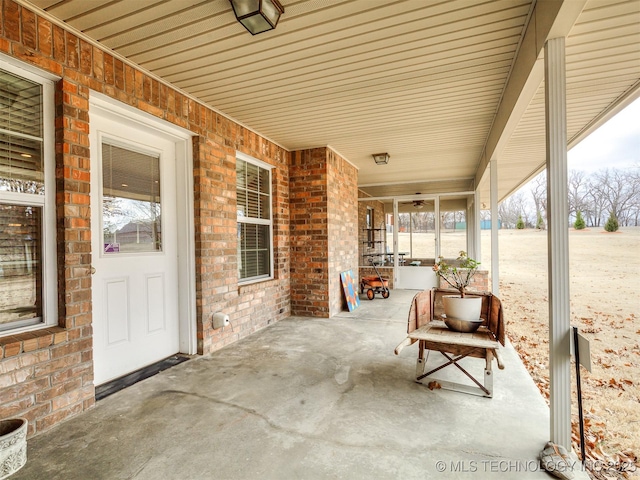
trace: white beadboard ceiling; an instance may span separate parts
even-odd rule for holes
[[[566,36],[568,136],[572,145],[640,94],[640,0],[628,0],[490,0],[280,0],[286,9],[275,31],[252,36],[236,21],[228,0],[20,0],[23,5],[37,7],[177,87],[290,150],[329,145],[359,168],[360,189],[376,197],[399,196],[468,190],[479,184],[482,202],[489,202],[487,161],[498,157],[499,198],[505,197],[544,166],[545,156],[543,62],[540,47],[547,37]],[[370,154],[388,151],[391,157],[388,165],[376,166]]]

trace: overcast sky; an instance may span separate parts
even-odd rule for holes
[[[594,132],[568,152],[568,169],[583,170],[588,173],[608,167],[622,169],[640,165],[640,99],[637,99],[614,117]]]

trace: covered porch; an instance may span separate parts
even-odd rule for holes
[[[0,200],[25,216],[32,201],[43,211],[43,272],[33,283],[40,315],[5,327],[0,338],[0,417],[27,417],[34,453],[20,478],[52,478],[51,468],[81,473],[79,479],[104,471],[141,478],[183,477],[209,469],[229,478],[265,473],[298,476],[310,471],[336,476],[342,461],[353,473],[424,478],[441,457],[448,472],[456,460],[520,459],[528,466],[547,439],[570,448],[569,278],[567,270],[566,151],[640,95],[637,2],[592,0],[467,2],[379,1],[284,2],[285,13],[276,30],[253,37],[236,21],[229,1],[105,2],[78,0],[7,0],[3,1],[0,58],[6,89],[5,108],[42,128],[42,137],[7,130],[42,146],[6,158],[7,182],[14,180],[14,157],[29,158],[19,175],[44,177],[46,197],[4,188]],[[433,251],[406,255],[396,228],[381,253],[373,248],[381,239],[363,234],[357,211],[370,201],[398,223],[403,206],[432,202],[436,218],[451,194],[464,201],[466,250],[478,258],[480,210],[492,210],[492,258],[498,260],[497,204],[543,168],[549,172],[550,367],[552,378],[550,414],[524,370],[513,380],[516,356],[496,379],[496,395],[492,401],[427,389],[413,383],[414,356],[392,357],[393,348],[403,337],[408,299],[394,293],[391,300],[363,305],[356,315],[345,313],[339,273],[360,268],[364,254],[390,254],[395,272],[411,257],[429,259],[441,254],[439,223],[435,223]],[[143,151],[166,160],[162,178],[147,179],[170,186],[163,211],[169,265],[158,275],[152,262],[130,274],[126,254],[113,272],[97,263],[115,253],[103,239],[109,204],[99,193],[104,187],[106,150],[125,144],[140,154],[136,132],[145,133]],[[167,352],[153,344],[147,359],[104,373],[121,356],[108,349],[121,344],[133,358],[140,349],[126,342],[127,328],[110,338],[111,327],[125,325],[124,317],[121,298],[137,299],[140,315],[131,315],[131,324],[143,328],[147,318],[157,318],[158,298],[128,291],[128,276],[136,273],[157,288],[165,278],[177,281],[167,318]],[[205,355],[95,405],[95,386],[171,353]],[[39,95],[11,94],[14,85],[37,89]],[[497,260],[492,268],[492,292],[499,296]],[[235,329],[215,324],[216,314],[229,317]],[[371,157],[383,151],[388,162],[379,164]],[[259,232],[259,250],[248,232]],[[44,112],[40,126],[31,110]],[[455,463],[456,468],[475,468],[469,463]],[[260,250],[251,263],[246,254]],[[286,462],[289,451],[299,462]],[[142,413],[142,423],[129,416]]]
[[[512,347],[503,348],[506,368],[496,372],[494,399],[490,399],[444,390],[432,390],[414,381],[416,346],[406,348],[398,358],[392,350],[405,336],[408,308],[415,291],[394,290],[388,299],[362,303],[353,313],[344,312],[329,319],[289,318],[213,354],[192,359],[102,400],[94,409],[30,440],[27,465],[15,475],[14,479],[73,479],[108,478],[164,479],[183,478],[353,478],[390,479],[459,478],[472,472],[479,478],[550,478],[535,458],[548,439],[548,407]],[[483,362],[473,358],[471,367],[482,367]]]

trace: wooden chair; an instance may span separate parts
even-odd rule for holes
[[[450,331],[440,319],[443,313],[442,296],[456,294],[456,290],[442,289],[432,289],[417,293],[412,300],[407,326],[407,337],[394,349],[397,356],[405,346],[418,342],[419,348],[416,369],[416,381],[429,380],[429,385],[489,397],[493,396],[492,362],[495,358],[500,369],[505,369],[499,350],[501,345],[505,346],[505,323],[500,299],[488,292],[474,292],[467,295],[482,297],[482,325],[475,333],[462,333]],[[432,374],[450,365],[457,366],[476,386],[436,379]],[[458,363],[462,359],[468,357],[485,359],[484,382],[480,382]],[[425,373],[425,351],[439,351],[449,361]]]

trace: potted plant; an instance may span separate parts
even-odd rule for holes
[[[467,289],[471,281],[478,270],[480,264],[481,263],[469,257],[465,251],[460,251],[459,255],[454,265],[447,263],[441,255],[438,260],[438,262],[432,267],[436,274],[452,287],[459,291],[460,295],[443,296],[443,302],[445,314],[448,318],[454,318],[469,321],[479,321],[482,304],[482,299],[479,297],[467,297]]]
[[[28,423],[26,419],[22,418],[15,418],[0,421],[0,479],[4,479],[16,472],[25,465],[27,457],[27,431]]]

